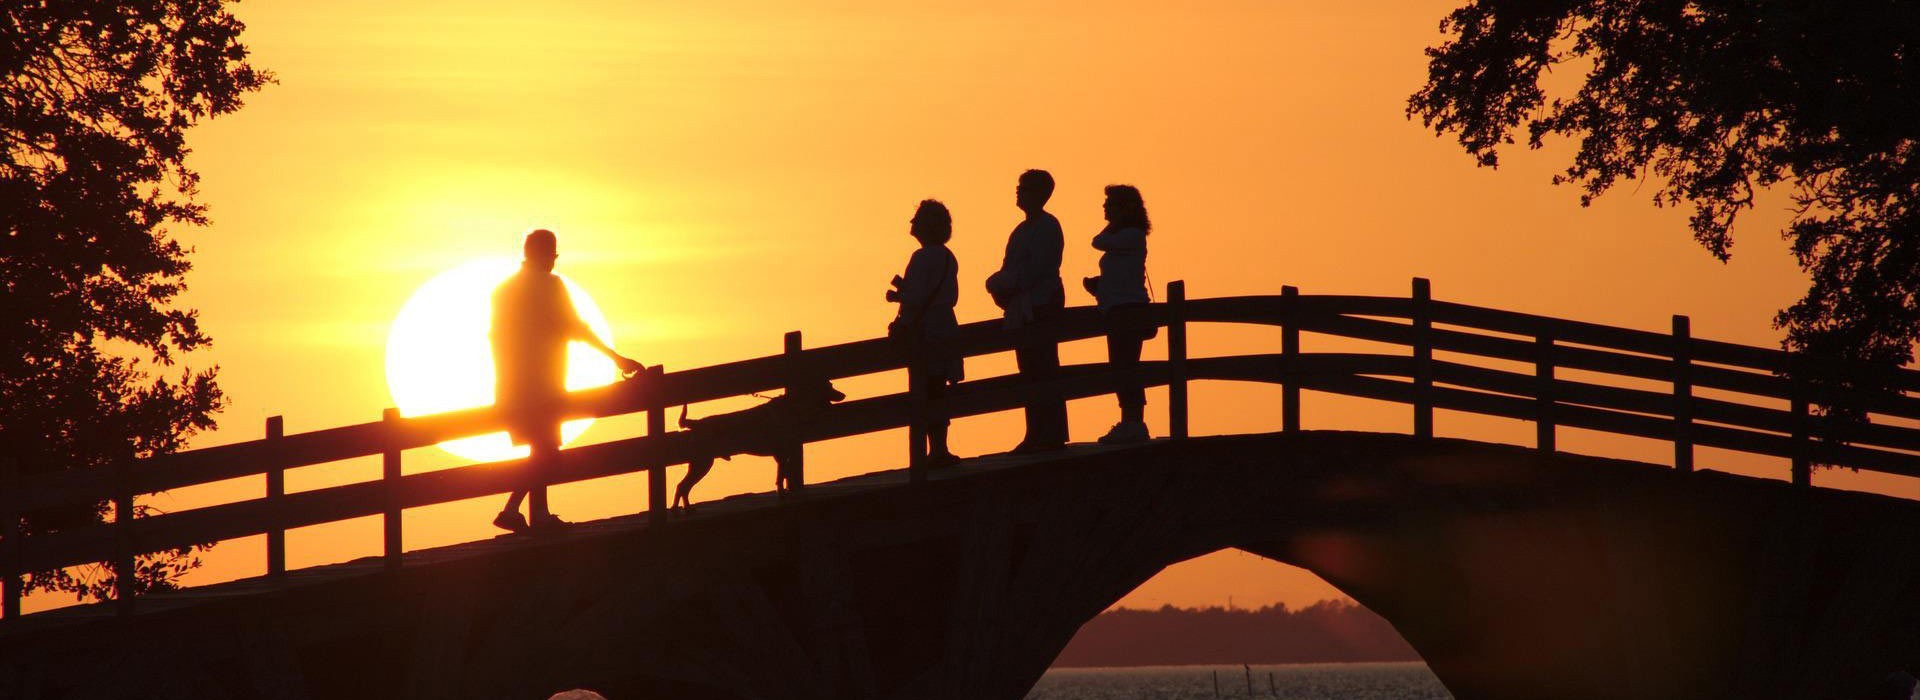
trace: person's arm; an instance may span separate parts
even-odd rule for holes
[[[611,359],[622,374],[632,374],[645,370],[645,365],[621,355],[597,336],[593,331],[579,316],[569,297],[563,290],[561,297],[564,308],[564,317],[568,325],[570,339],[583,343]]]
[[[938,287],[938,271],[935,266],[934,253],[930,249],[922,248],[915,251],[911,257],[900,286],[899,300],[901,317],[916,320],[924,313]]]
[[[997,303],[1024,291],[1027,261],[1026,224],[1016,227],[1010,235],[1000,269],[988,277],[988,292],[994,296]]]

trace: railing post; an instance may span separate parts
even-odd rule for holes
[[[134,518],[134,507],[131,483],[131,467],[129,461],[122,461],[114,467],[115,486],[114,491],[114,560],[116,613],[124,616],[132,612],[137,580],[136,556],[132,535],[132,522]]]
[[[1684,315],[1672,315],[1674,378],[1672,387],[1673,395],[1674,433],[1674,468],[1682,472],[1694,471],[1694,447],[1692,439],[1692,402],[1690,318]]]
[[[1170,373],[1168,388],[1169,434],[1174,439],[1183,439],[1189,437],[1189,412],[1187,362],[1187,337],[1185,304],[1186,294],[1183,279],[1168,282],[1166,299],[1167,356]]]
[[[1555,369],[1553,356],[1554,338],[1543,334],[1536,338],[1535,352],[1536,360],[1536,397],[1538,409],[1536,418],[1537,440],[1537,450],[1549,453],[1556,451],[1555,399],[1553,390]]]
[[[10,622],[20,616],[23,587],[23,572],[17,571],[15,564],[19,550],[21,513],[9,507],[0,510],[0,559],[0,618]],[[17,494],[15,483],[18,477],[17,464],[12,456],[0,456],[0,494]]]
[[[909,483],[921,483],[926,480],[927,462],[926,446],[929,398],[926,391],[921,358],[916,350],[907,365],[909,408],[909,454],[908,469]]]
[[[801,381],[801,363],[799,359],[803,346],[801,331],[796,330],[785,333],[783,350],[786,363],[786,393],[793,394]],[[790,479],[786,489],[793,490],[805,485],[804,471],[805,437],[799,437],[794,444],[787,446],[790,462]]]
[[[1282,385],[1283,389],[1282,406],[1283,432],[1292,433],[1300,430],[1300,390],[1298,378],[1299,330],[1298,289],[1293,286],[1282,286],[1283,303],[1282,342]]]
[[[646,436],[658,437],[666,434],[665,419],[667,408],[660,398],[660,384],[664,374],[663,364],[647,368],[647,381],[643,388],[648,394],[646,406]],[[650,520],[659,523],[669,511],[671,501],[667,489],[666,464],[656,462],[649,466],[647,478]]]
[[[269,579],[284,579],[286,556],[285,530],[277,524],[266,531],[266,566]],[[266,499],[269,505],[268,511],[276,517],[280,510],[279,503],[285,495],[285,470],[275,455],[274,464],[266,471]],[[276,442],[284,436],[283,416],[270,416],[265,421],[266,440],[270,443]]]
[[[1806,364],[1795,362],[1790,380],[1792,431],[1791,481],[1796,486],[1811,486],[1811,472],[1810,409],[1807,397],[1805,374]]]
[[[400,417],[398,408],[385,408],[381,414],[385,429],[384,433],[391,443],[382,455],[383,494],[387,504],[384,515],[384,564],[390,570],[399,569],[403,551],[399,483],[401,475],[401,452],[398,447],[397,430]]]
[[[1412,355],[1413,359],[1414,402],[1413,431],[1417,438],[1433,438],[1432,361],[1430,290],[1430,283],[1428,279],[1416,277],[1412,281],[1411,299],[1412,307],[1410,318],[1413,331]]]

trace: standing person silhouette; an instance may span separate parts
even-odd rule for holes
[[[1141,194],[1131,185],[1112,185],[1105,189],[1104,213],[1108,224],[1090,243],[1101,252],[1099,276],[1084,278],[1084,287],[1096,297],[1098,307],[1108,324],[1107,343],[1110,366],[1116,370],[1130,370],[1138,367],[1144,341],[1154,335],[1154,326],[1144,322],[1144,310],[1150,301],[1145,278],[1147,239],[1151,226]],[[1116,392],[1122,418],[1099,441],[1103,444],[1143,442],[1151,438],[1144,420],[1145,393],[1142,385],[1129,384]]]
[[[521,268],[493,292],[490,337],[494,358],[496,405],[505,416],[512,443],[529,445],[528,485],[511,493],[503,511],[492,521],[495,526],[514,532],[557,527],[567,524],[550,513],[543,478],[560,460],[562,410],[566,394],[567,347],[570,342],[582,342],[611,358],[623,374],[641,371],[644,366],[613,351],[578,316],[563,281],[552,272],[557,256],[557,241],[553,232],[540,228],[525,235]],[[531,499],[525,519],[519,512],[520,502],[531,493]]]
[[[895,277],[886,299],[900,304],[897,315],[888,328],[888,336],[907,341],[915,351],[916,382],[929,400],[939,400],[948,385],[964,380],[964,359],[957,356],[934,358],[929,354],[942,350],[942,342],[959,331],[954,309],[957,299],[957,260],[946,244],[952,237],[952,219],[946,206],[937,200],[929,199],[921,202],[910,222],[910,233],[921,245],[911,256],[903,276]],[[958,459],[949,449],[947,443],[950,421],[941,417],[928,422],[925,448],[929,467],[953,465]],[[923,449],[923,445],[914,445],[916,451]]]
[[[1058,220],[1044,209],[1054,189],[1054,180],[1048,171],[1033,169],[1021,174],[1016,190],[1016,204],[1026,215],[1009,236],[1002,267],[987,279],[987,289],[1004,313],[1008,328],[1050,325],[1064,310],[1064,291],[1060,275],[1064,243],[1063,233]],[[1068,441],[1067,410],[1063,398],[1032,398],[1025,404],[1026,435],[1013,452],[1019,453],[1058,449]],[[1057,375],[1059,367],[1058,345],[1052,338],[1025,342],[1015,350],[1019,373],[1029,384],[1049,381]]]

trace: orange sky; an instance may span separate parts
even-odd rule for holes
[[[1652,207],[1652,188],[1629,183],[1588,210],[1548,181],[1567,151],[1509,152],[1500,171],[1478,169],[1455,145],[1403,117],[1405,98],[1424,81],[1424,55],[1450,2],[837,2],[810,9],[783,2],[351,2],[242,4],[255,63],[280,77],[239,112],[196,129],[190,139],[214,225],[179,235],[196,249],[187,297],[216,344],[197,361],[218,364],[232,405],[198,447],[259,437],[264,417],[283,413],[290,433],[376,419],[387,398],[382,355],[388,325],[413,289],[436,273],[477,258],[516,255],[520,233],[539,225],[559,232],[562,271],[591,291],[612,322],[615,346],[646,363],[685,368],[778,352],[782,331],[802,329],[810,346],[878,336],[894,309],[880,295],[912,250],[906,223],[918,199],[940,197],[954,213],[964,321],[993,315],[981,286],[1014,223],[1013,180],[1025,167],[1049,168],[1060,183],[1052,208],[1067,229],[1066,277],[1094,272],[1102,185],[1123,181],[1141,187],[1156,225],[1149,271],[1157,283],[1185,278],[1191,296],[1273,293],[1291,283],[1309,293],[1406,294],[1410,276],[1430,277],[1437,298],[1662,331],[1672,313],[1691,314],[1696,336],[1775,346],[1770,318],[1805,286],[1777,234],[1787,212],[1779,195],[1743,219],[1732,264],[1718,264],[1685,231],[1686,211]],[[1308,603],[1336,593],[1310,576],[1231,551],[1173,568],[1122,602],[1127,605]],[[1194,391],[1196,433],[1276,429],[1277,388],[1199,385]],[[829,478],[900,464],[906,440],[893,433],[810,447],[809,478]],[[488,537],[494,498],[410,512],[408,547]],[[371,520],[297,531],[289,539],[293,567],[376,553],[378,524]],[[1310,395],[1306,426],[1406,431],[1406,409]],[[641,481],[628,476],[603,487],[558,489],[554,508],[568,518],[602,517],[645,507]],[[1018,439],[1017,415],[963,421],[953,439],[960,455],[1006,450]],[[262,544],[255,538],[221,546],[189,580],[201,583],[260,573]],[[1195,328],[1195,354],[1274,351],[1277,330]],[[770,487],[770,465],[737,459],[702,484],[700,498]],[[1561,449],[1665,461],[1668,447],[1565,431]],[[1443,413],[1440,434],[1525,443],[1532,428]],[[257,478],[163,495],[154,504],[175,509],[259,494]],[[372,463],[304,468],[289,477],[293,491],[378,476]],[[1095,438],[1116,417],[1111,398],[1074,403],[1075,438]],[[1920,486],[1887,478],[1821,473],[1820,483],[1920,494]],[[1785,473],[1775,462],[1702,450],[1701,466]],[[408,453],[409,472],[458,463],[435,449]],[[898,377],[843,384],[854,396],[899,390]],[[632,436],[634,420],[600,422],[587,440]],[[1104,360],[1102,348],[1086,342],[1066,348],[1067,361]],[[975,378],[1011,369],[1002,356],[969,364]],[[1148,408],[1156,435],[1165,425],[1160,392]]]

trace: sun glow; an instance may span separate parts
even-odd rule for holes
[[[493,404],[494,380],[491,348],[488,337],[492,291],[519,267],[511,258],[475,261],[440,274],[418,287],[392,323],[386,351],[386,376],[392,398],[403,416],[418,416]],[[573,391],[609,384],[619,378],[612,361],[582,343],[574,342],[568,349],[567,390]],[[440,447],[454,454],[477,461],[495,461],[527,456],[529,448],[512,445],[506,433],[502,432],[440,443]],[[612,335],[604,315],[582,287],[562,276],[577,313],[603,341]],[[561,439],[569,443],[589,428],[592,418],[564,422]]]

